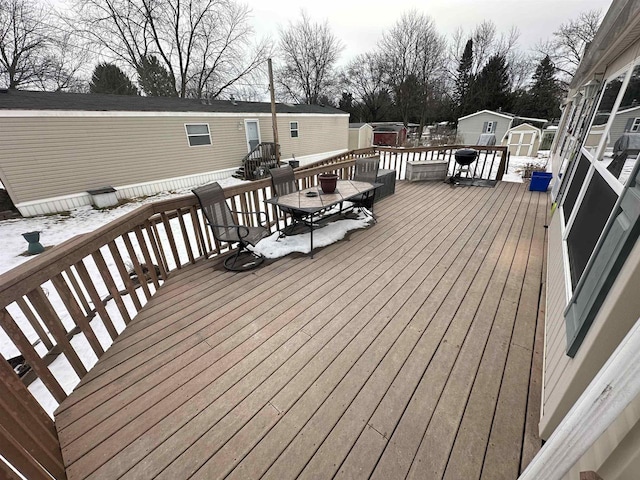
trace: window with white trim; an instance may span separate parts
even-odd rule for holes
[[[202,146],[211,145],[211,140],[209,126],[207,123],[202,124],[185,124],[185,128],[188,140],[189,146]]]
[[[567,148],[564,153],[571,166],[567,169],[558,199],[563,238],[563,254],[568,298],[565,314],[567,329],[567,355],[575,355],[612,281],[606,275],[614,275],[619,265],[618,256],[627,251],[622,246],[634,242],[633,234],[638,208],[638,185],[630,180],[631,175],[637,176],[640,141],[640,113],[637,100],[640,96],[640,65],[611,75],[594,102],[594,109],[583,107],[576,120],[570,117],[575,129],[568,134],[575,142],[575,147]],[[590,125],[586,129],[580,125]]]
[[[299,136],[299,126],[297,121],[294,121],[290,122],[290,137],[293,138],[298,138]]]
[[[495,122],[491,121],[488,121],[487,124],[486,128],[485,133],[494,133],[495,129]]]

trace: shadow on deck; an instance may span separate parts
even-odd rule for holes
[[[240,274],[223,271],[220,260],[205,260],[173,274],[61,406],[55,417],[68,479],[93,478],[330,478],[515,479],[540,446],[537,434],[540,387],[540,351],[543,319],[539,315],[548,197],[518,184],[500,183],[494,188],[452,187],[443,183],[399,183],[396,193],[376,206],[378,224],[317,252],[313,260],[298,254],[274,261],[254,271]]]

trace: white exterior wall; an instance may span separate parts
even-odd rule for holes
[[[502,115],[498,115],[488,112],[484,112],[458,120],[457,134],[461,137],[464,145],[477,145],[478,138],[483,132],[483,128],[484,122],[490,121],[497,122],[497,126],[494,132],[498,144],[512,124],[512,119]]]
[[[548,256],[542,408],[539,427],[541,438],[548,439],[636,321],[640,313],[640,243],[636,242],[610,289],[574,358],[566,356],[567,341],[564,314],[571,293],[567,291],[568,266],[563,255],[562,211],[557,210],[551,219],[548,231]],[[583,456],[565,478],[576,480],[580,471],[595,471],[606,480],[629,480],[637,478],[640,467],[640,399],[636,399]],[[640,27],[637,16],[623,15],[622,21],[636,21],[632,38],[625,38],[622,28],[616,28],[612,45],[597,50],[602,57],[590,67],[590,72],[604,73],[604,81],[640,56]],[[559,155],[562,139],[568,126],[566,121],[573,107],[568,104],[554,143],[555,149],[551,159],[556,174],[564,159]],[[621,119],[618,126],[616,118],[609,133],[611,147],[627,121]],[[639,7],[640,3],[614,0],[612,10],[633,4]],[[592,146],[599,135],[594,132],[584,140],[587,147]],[[625,45],[615,55],[607,56],[602,54],[621,45]],[[594,78],[586,76],[584,84]],[[570,95],[578,93],[575,88]]]
[[[124,112],[0,111],[0,144],[4,147],[0,159],[0,178],[16,206],[24,216],[57,212],[92,203],[87,190],[109,186],[116,188],[118,198],[129,198],[179,188],[187,188],[230,176],[240,165],[248,150],[244,121],[250,119],[258,120],[262,141],[273,141],[270,114],[231,114],[203,113],[181,114]],[[348,114],[278,114],[278,123],[282,156],[302,156],[347,149],[348,140]],[[212,145],[189,146],[184,124],[208,123]],[[289,121],[299,122],[300,138],[290,139]]]

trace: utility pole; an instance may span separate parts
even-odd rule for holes
[[[272,60],[268,58],[268,66],[269,84],[271,104],[272,121],[273,135],[275,145],[275,149],[276,161],[279,162],[280,160],[280,154],[278,142],[278,133],[276,113],[275,94],[273,77],[272,64]]]

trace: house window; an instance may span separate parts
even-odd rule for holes
[[[211,145],[211,140],[209,128],[208,124],[186,124],[185,127],[189,144],[191,146],[198,146]]]
[[[496,124],[499,122],[484,122],[484,131],[481,133],[496,133]]]
[[[299,131],[298,122],[290,122],[290,137],[293,138],[298,138],[299,136]]]
[[[562,212],[563,252],[568,297],[565,318],[567,341],[567,355],[572,357],[576,354],[627,254],[637,237],[637,212],[640,206],[638,184],[628,180],[638,178],[638,150],[634,148],[634,133],[640,131],[640,119],[637,115],[637,92],[640,85],[640,64],[633,69],[612,76],[606,83],[600,94],[595,95],[595,88],[590,93],[594,100],[582,109],[581,115],[592,119],[588,128],[579,128],[578,136],[574,136],[576,150],[568,149],[566,153],[570,162],[576,152],[580,152],[579,161],[573,161],[572,172],[568,169],[563,184],[565,188],[559,198],[559,208]],[[587,125],[587,118],[583,118],[577,125]]]

